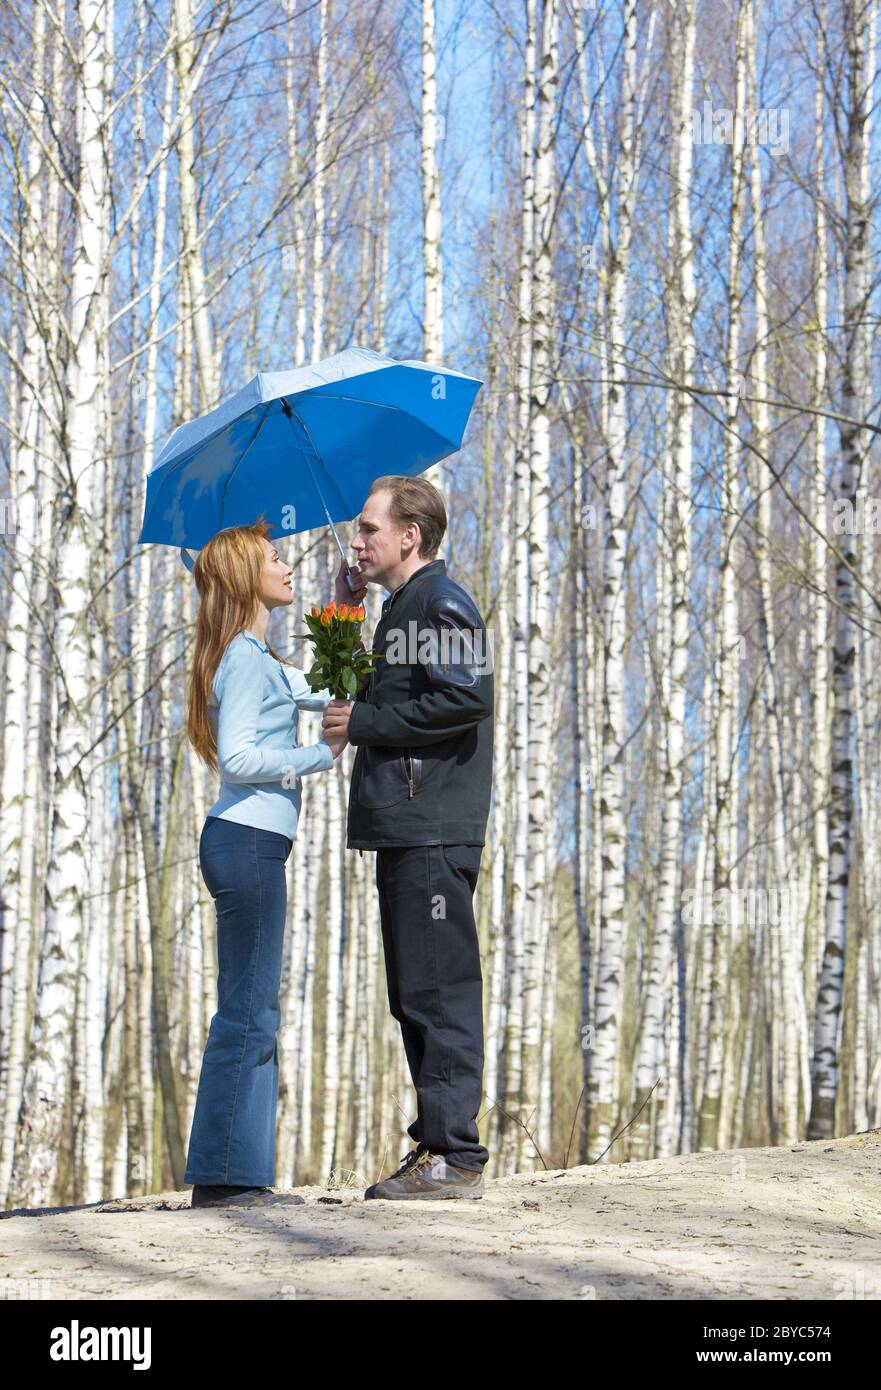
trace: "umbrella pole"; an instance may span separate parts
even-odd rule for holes
[[[337,544],[346,567],[346,582],[351,592],[353,588],[349,562],[315,475],[313,468],[306,452],[301,446],[301,452],[309,470],[312,480]],[[280,397],[282,408],[294,430],[293,413],[289,403],[285,397]]]

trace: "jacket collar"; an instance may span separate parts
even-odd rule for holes
[[[416,578],[433,572],[446,573],[445,559],[439,558],[429,562],[417,570],[391,592],[384,602],[382,611],[383,615],[387,613],[396,597]]]
[[[249,630],[243,630],[243,635],[250,640],[264,652],[264,653],[269,651],[267,643],[262,642]]]

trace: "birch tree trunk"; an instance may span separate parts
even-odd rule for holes
[[[508,1117],[524,1103],[522,1088],[522,1041],[524,1025],[523,956],[528,914],[529,680],[529,572],[530,556],[528,526],[522,519],[531,517],[531,493],[528,454],[531,368],[532,262],[534,251],[534,208],[536,96],[536,23],[535,0],[526,0],[526,42],[521,117],[521,191],[517,321],[516,410],[514,454],[514,507],[517,523],[513,547],[514,601],[512,644],[513,687],[517,695],[514,705],[513,752],[514,809],[511,846],[512,890],[510,949],[506,1002],[505,1070],[502,1109]],[[501,1138],[498,1172],[514,1171],[523,1140],[521,1126],[506,1117]]]
[[[853,808],[853,690],[855,597],[852,569],[859,566],[857,539],[846,533],[836,538],[842,557],[836,561],[836,614],[832,679],[833,699],[831,790],[829,816],[829,876],[826,903],[825,948],[816,999],[812,1065],[812,1098],[807,1137],[812,1140],[834,1136],[840,1067],[839,1048],[843,993]],[[840,436],[842,460],[838,496],[853,508],[864,472],[868,446],[867,434],[856,422],[869,416],[872,392],[869,370],[870,301],[872,274],[869,168],[874,59],[873,37],[877,6],[874,0],[849,0],[845,7],[845,42],[848,58],[847,81],[847,138],[844,152],[847,211],[845,234],[844,332]]]
[[[603,424],[607,452],[604,495],[603,612],[603,716],[601,790],[602,872],[598,974],[594,1004],[595,1029],[589,1090],[590,1108],[589,1151],[594,1154],[609,1144],[616,1111],[616,1072],[625,897],[624,888],[626,826],[624,820],[624,654],[626,635],[624,564],[627,539],[628,417],[627,406],[626,321],[636,173],[637,61],[637,9],[635,0],[625,0],[623,11],[622,72],[615,238],[607,268],[607,323],[603,343],[605,377],[609,380],[608,407]]]
[[[811,342],[813,371],[812,403],[816,411],[813,421],[813,519],[815,528],[810,537],[810,628],[812,644],[811,759],[812,787],[812,869],[810,918],[807,933],[806,988],[815,989],[814,959],[819,957],[825,938],[826,903],[829,884],[829,826],[828,819],[830,756],[829,614],[827,553],[826,421],[822,411],[827,389],[828,296],[825,143],[824,118],[825,8],[818,29],[818,58],[815,75],[814,177],[817,192],[813,202],[814,228],[814,327]]]
[[[425,362],[443,364],[444,338],[443,274],[441,230],[442,220],[440,182],[438,166],[438,136],[436,68],[436,23],[435,0],[422,0],[422,46],[421,153],[423,278],[424,282],[423,355]],[[444,460],[425,471],[425,476],[439,488],[445,499],[452,480],[452,470]]]
[[[558,18],[555,0],[542,0],[541,69],[537,95],[539,107],[538,145],[535,158],[534,207],[531,221],[535,243],[532,264],[529,436],[529,614],[528,631],[530,755],[528,759],[528,855],[523,985],[522,1102],[530,1116],[538,1110],[541,1067],[540,1043],[542,983],[546,974],[548,884],[547,825],[553,803],[549,798],[551,738],[550,700],[551,588],[550,563],[550,477],[551,449],[549,409],[553,368],[551,345],[553,329],[552,284],[552,231],[555,207],[553,142],[555,138]],[[521,1128],[518,1155],[518,1171],[526,1157],[527,1134]]]
[[[735,549],[740,506],[738,475],[740,456],[737,426],[741,389],[739,358],[742,317],[741,270],[744,256],[743,241],[745,158],[742,144],[735,137],[731,153],[731,193],[728,238],[727,279],[728,313],[724,365],[726,398],[722,467],[717,664],[717,699],[715,743],[716,779],[713,848],[713,894],[710,923],[705,923],[711,954],[707,1026],[706,1068],[703,1076],[697,1139],[701,1151],[718,1146],[727,1024],[726,1010],[729,959],[739,935],[737,881],[737,767],[738,745],[736,720],[739,667],[739,635]],[[739,0],[736,18],[734,110],[744,112],[746,104],[746,0]],[[723,907],[715,911],[718,894]]]
[[[665,1059],[664,1022],[670,1018],[669,974],[675,936],[680,885],[689,604],[693,404],[688,392],[693,382],[695,354],[694,323],[695,291],[690,203],[692,156],[691,114],[694,65],[695,0],[678,0],[671,28],[673,137],[671,144],[671,206],[669,211],[671,271],[669,315],[671,371],[680,388],[671,398],[672,428],[669,466],[665,471],[666,508],[660,539],[661,555],[670,582],[665,587],[669,652],[663,651],[664,666],[669,668],[669,683],[662,685],[664,736],[664,768],[660,884],[653,927],[648,984],[635,1065],[634,1111],[639,1113],[630,1129],[630,1156],[635,1160],[649,1158],[651,1135],[663,1120],[664,1107],[670,1100]],[[650,1105],[645,1104],[659,1077],[663,1082]]]
[[[7,594],[2,745],[3,765],[0,777],[0,901],[12,908],[4,914],[4,929],[12,939],[12,971],[8,999],[5,979],[3,1020],[4,1058],[2,1129],[0,1136],[0,1202],[8,1196],[25,1075],[28,1016],[33,973],[36,918],[34,898],[38,756],[36,747],[43,683],[38,624],[30,619],[32,601],[41,612],[46,595],[46,541],[41,516],[46,490],[39,460],[42,389],[49,387],[41,321],[46,311],[40,287],[52,282],[41,245],[43,159],[40,149],[44,134],[39,95],[46,56],[45,10],[38,4],[32,13],[33,91],[28,105],[22,189],[21,268],[28,298],[33,308],[23,314],[21,376],[25,385],[19,400],[17,438],[12,447],[10,477],[15,519],[14,541],[6,539],[12,570]]]
[[[778,956],[781,991],[773,1013],[782,1033],[780,1117],[783,1142],[794,1143],[799,1136],[799,1060],[797,1023],[801,982],[794,967],[793,946],[794,921],[790,905],[790,869],[788,861],[788,833],[784,815],[785,799],[784,754],[781,725],[778,666],[773,601],[773,580],[769,544],[773,533],[772,500],[775,494],[773,472],[761,460],[753,458],[757,501],[756,561],[758,570],[759,610],[768,741],[767,755],[772,785],[771,861],[774,875],[773,888],[779,900],[779,921],[768,924],[773,948]],[[770,415],[767,403],[771,393],[768,371],[769,312],[760,154],[757,144],[751,142],[749,166],[752,210],[753,259],[755,287],[755,340],[752,376],[752,418],[754,447],[762,457],[767,457],[771,448]],[[748,110],[760,109],[756,75],[756,44],[753,0],[746,5]]]
[[[211,329],[206,282],[198,223],[194,138],[196,80],[203,69],[195,67],[191,0],[173,0],[175,25],[177,32],[175,50],[177,65],[178,95],[182,116],[178,140],[179,154],[178,172],[182,239],[182,274],[187,278],[197,357],[197,372],[199,392],[199,414],[215,407],[219,398],[219,365]]]
[[[53,796],[52,846],[47,883],[47,912],[33,1029],[33,1044],[25,1089],[18,1171],[13,1181],[39,1206],[53,1201],[59,1168],[72,1160],[71,1135],[66,1128],[65,1109],[72,1078],[69,1065],[71,1034],[75,1022],[77,965],[87,927],[89,788],[90,559],[94,549],[94,456],[102,418],[101,396],[109,387],[100,372],[101,299],[107,290],[101,253],[106,171],[104,141],[106,87],[104,69],[108,14],[104,0],[84,0],[80,7],[81,36],[76,77],[77,142],[80,158],[75,243],[71,276],[70,354],[66,377],[67,410],[59,488],[58,567],[64,578],[55,613],[55,644],[59,659],[60,701]]]

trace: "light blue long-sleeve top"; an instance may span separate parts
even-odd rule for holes
[[[296,838],[301,802],[301,776],[333,767],[333,751],[323,739],[313,745],[297,746],[298,710],[324,710],[333,697],[330,691],[312,692],[301,669],[280,666],[264,643],[246,629],[229,642],[213,679],[209,708],[222,780],[219,798],[206,814]]]

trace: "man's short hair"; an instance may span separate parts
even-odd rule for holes
[[[404,475],[384,475],[374,480],[369,490],[369,496],[381,490],[390,492],[389,514],[398,526],[405,526],[411,523],[418,523],[421,535],[418,553],[421,558],[430,559],[435,557],[447,528],[447,515],[443,497],[434,485],[422,477],[411,477]]]

